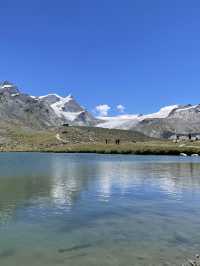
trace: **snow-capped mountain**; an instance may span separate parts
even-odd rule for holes
[[[135,114],[137,115],[133,115],[127,114],[129,115],[123,115],[112,117],[99,117],[103,122],[99,124],[98,123],[98,127],[109,128],[126,129],[130,129],[134,126],[138,124],[140,122],[146,119],[153,119],[164,118],[168,117],[170,113],[174,110],[178,108],[178,105],[174,105],[170,106],[167,106],[160,109],[161,110],[155,113],[144,115],[139,114],[141,115]]]
[[[44,96],[39,97],[31,96],[27,94],[21,93],[17,87],[8,81],[4,81],[4,82],[0,84],[0,119],[3,121],[8,121],[23,125],[29,126],[37,128],[41,128],[51,126],[59,126],[68,123],[74,125],[84,125],[91,126],[96,124],[98,120],[95,118],[76,102],[76,101],[72,96],[62,97],[55,94],[51,94]]]
[[[162,137],[167,138],[171,137],[176,134],[182,135],[191,133],[192,134],[200,134],[200,105],[173,105],[171,106],[163,107],[158,112],[150,114],[144,115],[124,115],[113,117],[109,117],[101,118],[105,121],[99,124],[98,123],[98,127],[111,128],[121,129],[134,130],[141,132],[149,136],[154,137]]]
[[[47,95],[38,97],[38,101],[45,102],[50,105],[50,106],[54,111],[57,117],[58,117],[65,123],[69,122],[71,124],[86,126],[86,125],[89,126],[96,125],[98,120],[93,117],[87,110],[80,106],[76,101],[73,96],[69,95],[66,97],[62,97],[56,94],[49,94]]]
[[[50,126],[55,125],[59,125],[61,122],[57,117],[54,112],[49,106],[48,104],[42,102],[35,98],[23,93],[21,93],[17,87],[11,83],[7,81],[0,84],[0,122],[10,122],[16,124],[28,126],[36,128],[41,128]]]
[[[9,123],[9,122],[15,125],[21,125],[33,128],[41,128],[41,129],[53,126],[60,126],[64,124],[84,126],[94,126],[106,128],[111,128],[132,130],[140,132],[148,136],[169,138],[176,134],[196,134],[200,135],[200,105],[174,105],[161,108],[159,112],[143,115],[122,115],[114,117],[98,117],[96,118],[84,108],[78,104],[76,100],[70,95],[63,97],[56,94],[50,94],[38,97],[22,93],[16,86],[9,82],[6,81],[0,84],[0,122]]]

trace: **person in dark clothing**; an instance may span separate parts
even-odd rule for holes
[[[115,143],[118,145],[120,144],[120,139],[116,139]]]
[[[106,139],[106,144],[108,144],[108,139]]]
[[[188,134],[188,139],[191,140],[192,138],[191,134]]]
[[[176,135],[175,143],[176,142],[177,143],[178,142],[180,138],[179,135]]]

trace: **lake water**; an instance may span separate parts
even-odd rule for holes
[[[120,266],[143,265],[181,265],[187,259],[200,252],[200,158],[184,157],[115,155],[75,154],[8,153],[7,153],[0,153],[0,266],[60,266],[64,265],[75,266]]]

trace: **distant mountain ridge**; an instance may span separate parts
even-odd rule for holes
[[[13,84],[7,81],[0,83],[0,121],[2,122],[15,124],[38,129],[42,129],[50,127],[60,126],[64,124],[83,126],[93,126],[105,128],[120,129],[132,130],[140,132],[150,137],[165,138],[170,138],[177,134],[193,134],[200,135],[200,105],[174,105],[161,108],[158,112],[152,114],[142,115],[124,115],[112,117],[95,117],[83,107],[70,95],[63,97],[56,94],[50,94],[43,96],[36,97],[23,93]]]
[[[113,117],[109,117],[105,118],[103,123],[98,124],[98,127],[109,128],[123,129],[130,130],[136,130],[142,133],[151,137],[165,138],[169,138],[175,135],[184,135],[191,134],[200,135],[200,105],[189,105],[174,105],[161,108],[159,112],[151,114],[145,115],[125,115]]]

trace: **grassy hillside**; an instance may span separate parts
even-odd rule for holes
[[[17,125],[10,124],[6,123],[0,123],[0,148],[13,147],[32,147],[36,148],[45,147],[54,147],[61,146],[64,144],[69,145],[80,144],[78,145],[87,144],[87,145],[94,144],[102,144],[106,143],[106,139],[109,144],[115,144],[116,139],[120,139],[120,143],[134,142],[139,141],[147,141],[151,139],[142,134],[133,131],[117,130],[113,129],[113,130],[97,128],[87,127],[71,127],[50,128],[47,130],[39,131]]]
[[[117,139],[119,139],[121,143],[127,142],[144,141],[148,141],[152,139],[148,137],[141,133],[133,131],[124,130],[110,129],[91,127],[64,127],[61,129],[59,129],[58,133],[63,140],[70,144],[71,143],[81,144],[90,143],[105,143],[107,139],[109,144],[114,144]]]
[[[20,127],[16,125],[4,124],[1,123],[0,128],[0,151],[29,151],[52,152],[93,152],[97,153],[126,154],[174,154],[186,153],[189,155],[195,153],[200,154],[200,141],[194,142],[186,142],[174,143],[168,140],[162,140],[152,139],[141,134],[133,131],[84,127],[73,127],[51,128],[45,131],[36,131],[29,128]],[[120,146],[115,143],[115,139],[120,139]],[[107,138],[108,144],[105,143]]]

